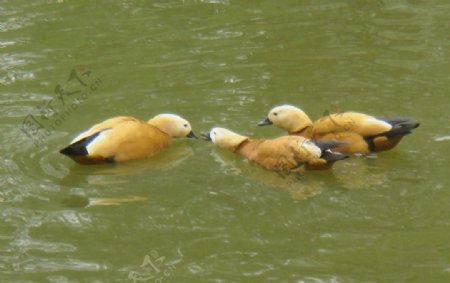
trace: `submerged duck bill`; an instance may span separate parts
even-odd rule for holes
[[[268,118],[266,118],[264,119],[260,121],[259,121],[257,125],[260,126],[270,125],[273,124],[272,121]]]
[[[197,137],[192,130],[186,137],[193,139],[197,139]]]
[[[211,141],[210,132],[201,132],[201,135],[204,140]]]

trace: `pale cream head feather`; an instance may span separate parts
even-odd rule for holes
[[[243,136],[224,128],[216,127],[212,128],[209,134],[212,142],[221,148],[227,148],[225,149],[235,150],[240,144],[246,140],[248,140],[248,137]]]
[[[148,121],[149,124],[156,127],[170,136],[175,138],[188,136],[192,132],[192,128],[189,122],[183,118],[177,115],[173,114],[159,114]]]
[[[312,125],[312,121],[310,119],[303,110],[291,105],[283,105],[272,108],[268,115],[268,119],[276,126],[291,133],[297,132],[307,127]]]

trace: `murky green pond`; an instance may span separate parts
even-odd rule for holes
[[[49,0],[35,1],[2,0],[0,6],[0,282],[450,282],[450,179],[449,175],[450,115],[450,36],[450,3],[446,1],[394,0],[372,1],[236,1],[232,0],[90,1]],[[320,117],[326,109],[353,110],[384,116],[413,116],[422,124],[395,149],[371,158],[351,158],[337,163],[332,171],[292,175],[269,172],[249,164],[240,157],[218,149],[203,140],[178,139],[172,147],[151,159],[113,165],[80,166],[58,153],[76,134],[97,122],[116,115],[129,115],[144,119],[163,112],[174,112],[188,118],[197,134],[217,124],[253,137],[274,137],[284,133],[273,127],[256,127],[257,123],[273,105],[290,103],[301,107],[314,118]]]

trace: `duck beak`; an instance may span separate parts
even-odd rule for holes
[[[264,119],[257,123],[259,124],[256,125],[261,126],[269,125],[273,124],[271,120],[270,120],[268,117]]]
[[[192,130],[186,137],[193,139],[197,139],[197,137],[193,132]]]
[[[211,137],[210,136],[210,132],[202,132],[201,135],[203,139],[208,141],[212,141]]]

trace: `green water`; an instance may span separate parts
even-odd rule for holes
[[[0,210],[0,282],[450,282],[449,138],[450,40],[450,3],[446,1],[389,0],[381,1],[235,1],[231,0],[177,1],[4,1],[0,2]],[[255,126],[271,107],[283,103],[299,105],[315,119],[331,107],[385,116],[412,116],[422,124],[395,149],[372,158],[353,158],[337,163],[331,172],[309,172],[302,176],[279,174],[252,166],[234,154],[222,151],[202,140],[177,140],[172,147],[151,159],[114,165],[79,166],[57,152],[77,134],[97,122],[116,115],[129,115],[144,119],[163,112],[178,113],[189,120],[197,134],[217,124],[253,137],[273,137],[283,133],[276,128]]]

